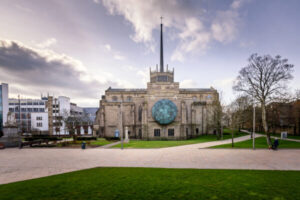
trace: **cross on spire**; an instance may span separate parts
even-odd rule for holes
[[[160,72],[164,72],[164,68],[163,55],[163,26],[162,21],[163,17],[161,15],[160,19],[161,17],[161,31],[160,46]]]

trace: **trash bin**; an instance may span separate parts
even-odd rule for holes
[[[86,143],[84,142],[82,142],[81,147],[83,149],[87,148],[86,147]]]

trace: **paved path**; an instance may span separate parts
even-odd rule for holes
[[[100,148],[109,148],[113,146],[117,145],[121,143],[120,141],[112,143],[99,147]]]
[[[284,140],[298,142],[300,142],[300,140],[296,139],[284,138],[286,139],[282,139]],[[255,133],[256,138],[262,136],[262,137],[266,137],[266,135],[264,134]],[[241,130],[241,131],[246,133],[251,134],[252,132],[245,130]],[[281,139],[280,136],[271,136],[271,138],[276,138]]]
[[[208,146],[231,142],[229,139],[225,141],[221,141],[158,149],[105,149],[95,148],[83,150],[79,149],[60,149],[56,148],[50,149],[40,148],[10,149],[0,150],[0,184],[35,178],[84,169],[96,167],[151,167],[174,168],[225,169],[254,169],[277,170],[300,170],[300,150],[281,150],[275,151],[269,150],[229,149],[201,149]],[[234,139],[236,141],[249,139],[249,135]]]

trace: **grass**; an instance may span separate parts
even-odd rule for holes
[[[111,143],[115,141],[110,141],[103,138],[97,138],[97,140],[85,141],[87,146],[88,147],[92,147],[103,146]],[[60,143],[57,144],[56,147],[74,147],[81,148],[81,145],[83,141],[81,141],[77,140],[76,142],[72,141]]]
[[[129,143],[124,143],[124,148],[160,148],[177,146],[184,145],[200,143],[207,142],[216,141],[218,136],[214,135],[202,135],[198,137],[186,140],[174,140],[162,141],[164,140],[158,141],[152,141],[136,140],[132,140],[131,139]],[[225,129],[224,128],[224,132],[223,139],[227,139],[231,138],[231,134],[229,134],[229,130]],[[243,136],[248,134],[236,131],[235,130],[234,137],[238,137]],[[112,147],[113,148],[121,148],[121,144],[119,144]]]
[[[103,138],[99,138],[96,140],[94,140],[90,142],[90,145],[104,146],[105,145],[112,143],[112,141],[109,141]]]
[[[280,149],[287,148],[300,148],[300,142],[290,141],[284,140],[280,140],[279,138],[279,144],[278,148]],[[255,147],[258,148],[268,148],[266,137],[260,137],[255,139]],[[235,143],[233,148],[252,148],[252,139],[244,141]],[[210,147],[211,148],[232,148],[231,142],[230,144],[226,144]],[[274,140],[275,139],[272,139],[272,143]]]
[[[291,139],[295,139],[300,140],[300,135],[293,135],[289,134],[288,133],[287,138]],[[272,133],[269,135],[276,137],[281,138],[281,134],[276,134]],[[266,135],[266,133],[264,132],[257,132],[260,134]]]
[[[30,200],[34,199],[45,200],[62,200],[67,199],[78,200],[85,199],[94,200],[99,199],[104,200],[109,199],[136,200],[153,199],[157,200],[182,199],[196,200],[201,199],[214,199],[233,200],[237,199],[258,200],[263,199],[282,200],[286,200],[290,199],[295,200],[300,198],[299,181],[300,183],[300,171],[273,171],[251,170],[209,170],[187,169],[171,169],[149,168],[95,168],[30,180],[2,185],[0,187],[1,200]]]

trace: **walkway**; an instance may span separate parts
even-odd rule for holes
[[[266,137],[266,135],[264,134],[255,133],[255,137],[257,138],[258,137]],[[286,139],[282,139],[284,140],[298,142],[300,142],[300,140],[296,139],[284,138]],[[246,133],[251,134],[251,132],[246,130],[241,130],[241,131]],[[280,137],[276,136],[271,136],[271,138],[276,138],[280,139]]]
[[[0,150],[0,184],[35,178],[73,171],[97,167],[151,167],[174,168],[222,169],[254,169],[277,170],[300,170],[300,150],[277,150],[279,151],[265,150],[235,149],[200,149],[210,146],[232,142],[230,140],[226,140],[221,141],[158,149],[111,149],[93,148],[84,150],[78,149],[52,149],[40,148],[10,149]],[[249,135],[238,138],[234,138],[236,142],[242,140],[249,139]]]

